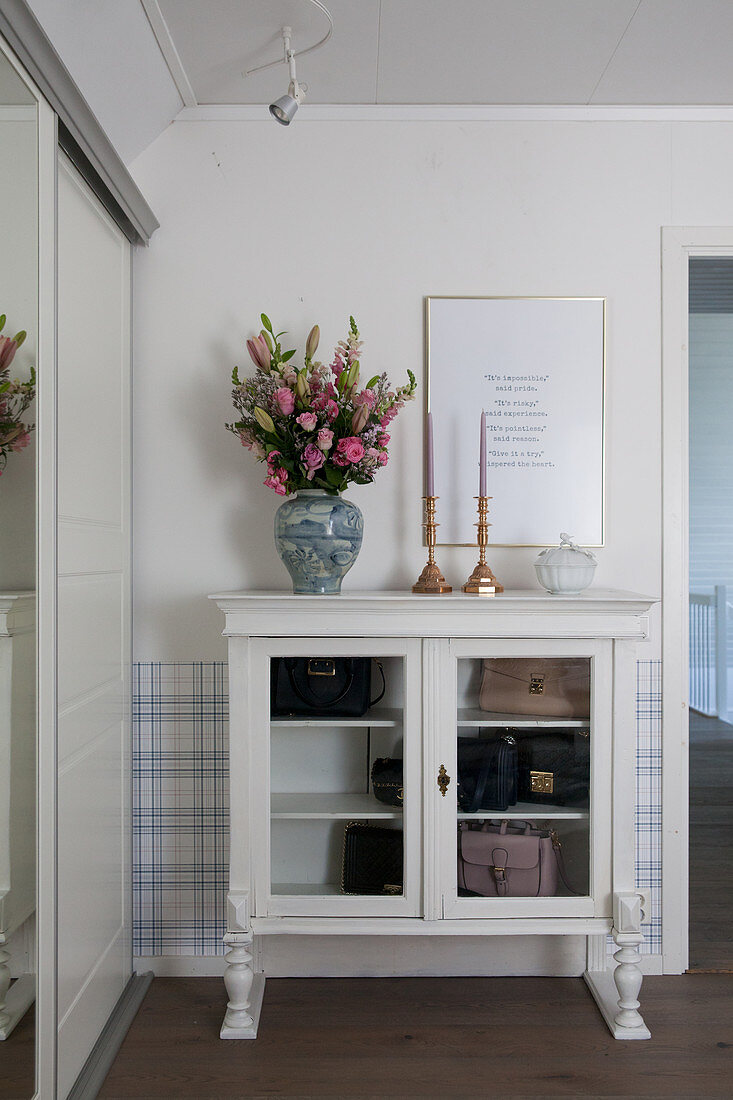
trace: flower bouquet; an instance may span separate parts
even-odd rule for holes
[[[363,387],[360,380],[361,335],[352,316],[348,337],[337,344],[331,364],[327,366],[314,360],[319,341],[319,326],[314,326],[307,338],[303,366],[297,370],[291,363],[296,350],[283,351],[279,340],[285,333],[275,333],[268,316],[261,314],[262,332],[246,344],[256,368],[255,376],[241,381],[236,367],[233,372],[233,403],[241,419],[227,426],[268,470],[263,483],[282,496],[304,489],[321,489],[334,495],[343,491],[348,483],[371,484],[378,470],[388,463],[389,424],[416,392],[415,374],[408,370],[409,384],[392,389],[385,373],[373,376]]]
[[[257,369],[253,377],[240,381],[236,367],[233,373],[233,402],[241,419],[227,426],[268,470],[263,483],[282,497],[297,494],[281,504],[275,518],[275,544],[299,594],[337,594],[343,577],[355,561],[362,543],[363,521],[359,507],[340,496],[348,483],[368,484],[388,461],[389,425],[407,401],[414,397],[417,382],[409,369],[407,385],[392,389],[385,373],[373,376],[364,386],[360,380],[360,355],[362,343],[353,316],[347,338],[337,344],[332,362],[327,366],[315,360],[320,330],[316,324],[307,337],[303,366],[297,369],[291,364],[295,350],[284,351],[267,315],[261,314],[263,328],[258,336],[246,344]]]
[[[9,453],[22,451],[30,443],[30,434],[34,426],[23,422],[21,418],[35,397],[35,369],[31,368],[29,381],[10,380],[9,369],[17,351],[26,338],[26,331],[20,331],[12,338],[0,335],[0,474],[5,469]],[[4,327],[6,319],[4,313],[0,318],[0,333]]]

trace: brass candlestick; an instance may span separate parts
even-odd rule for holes
[[[452,586],[447,584],[441,570],[435,562],[434,553],[436,538],[435,505],[437,497],[433,496],[425,496],[425,521],[423,525],[426,531],[426,540],[428,548],[428,561],[416,583],[412,587],[413,593],[424,594],[443,594],[452,592]]]
[[[491,596],[504,591],[503,586],[499,584],[491,569],[486,562],[486,548],[488,541],[488,500],[493,498],[485,496],[477,496],[478,506],[477,538],[479,549],[479,560],[471,575],[462,587],[463,591],[468,594]]]

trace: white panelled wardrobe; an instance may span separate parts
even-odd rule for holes
[[[66,1096],[131,976],[130,795],[129,633],[130,583],[129,471],[130,467],[130,243],[66,157],[60,153],[58,171],[58,775],[58,1095]]]

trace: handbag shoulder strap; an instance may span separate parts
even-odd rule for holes
[[[386,689],[386,683],[384,671],[382,663],[378,660],[374,659],[380,673],[382,686],[381,692],[374,699],[370,700],[369,706],[370,708],[376,705],[384,697]]]
[[[569,883],[562,849],[562,845],[555,830],[551,830],[552,845],[555,852],[558,872],[563,883],[567,890],[572,894],[576,896],[580,896],[581,892],[574,889]]]

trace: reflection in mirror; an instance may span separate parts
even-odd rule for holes
[[[0,1097],[32,1097],[35,1090],[35,1041],[34,1037],[36,868],[36,550],[35,449],[32,431],[35,418],[33,399],[38,325],[38,249],[37,114],[36,101],[4,55],[0,52],[0,371]]]

